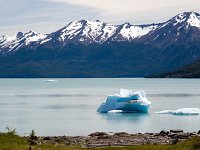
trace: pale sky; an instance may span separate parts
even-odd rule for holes
[[[66,25],[70,22],[84,19],[95,20],[99,20],[113,24],[122,24],[126,22],[130,22],[132,24],[140,24],[157,23],[166,21],[172,17],[180,13],[187,11],[194,11],[200,14],[200,0],[0,0],[0,35],[12,35],[17,33],[18,31],[27,32],[31,30],[42,33],[49,33],[53,32]]]

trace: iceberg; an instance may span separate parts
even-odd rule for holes
[[[146,97],[146,95],[144,91],[138,91],[134,92],[129,90],[123,89],[122,90],[121,88],[119,96],[118,94],[114,95],[109,95],[107,98],[106,102],[103,102],[97,110],[97,112],[101,113],[116,112],[131,112],[144,113],[148,113],[148,109],[151,107],[151,103]]]
[[[165,110],[157,112],[154,113],[158,114],[165,114],[180,115],[200,115],[200,109],[198,108],[180,108],[182,109],[172,110]]]

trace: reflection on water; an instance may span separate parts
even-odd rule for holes
[[[150,114],[148,113],[98,113],[101,117],[103,119],[108,120],[106,121],[111,122],[113,121],[118,123],[123,122],[127,122],[137,124],[142,122],[149,117],[150,117]]]
[[[187,131],[199,131],[200,115],[194,116],[176,116],[168,114],[164,115],[154,114],[154,112],[165,110],[176,110],[182,108],[200,108],[200,80],[193,79],[189,80],[183,79],[103,79],[55,79],[59,82],[44,82],[43,79],[0,79],[0,132],[5,131],[5,126],[10,126],[17,129],[19,134],[29,133],[33,128],[38,135],[87,135],[92,132],[98,131],[113,132],[121,132],[121,131],[133,133],[140,132],[158,132],[163,129],[181,128]],[[125,113],[118,113],[98,114],[97,109],[102,102],[106,100],[107,95],[119,93],[119,88],[124,88],[134,90],[144,90],[147,94],[148,99],[152,102],[152,107],[150,110],[149,114]]]

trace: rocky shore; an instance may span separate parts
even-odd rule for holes
[[[175,144],[181,141],[189,139],[194,136],[200,136],[200,131],[196,132],[184,132],[183,130],[179,129],[175,129],[169,131],[163,130],[159,133],[144,133],[130,134],[125,132],[115,133],[96,132],[91,134],[87,136],[66,136],[38,137],[36,136],[28,137],[31,145],[54,144],[52,145],[65,145],[72,146],[79,145],[83,148],[107,147],[126,146],[142,145],[147,144],[155,144],[153,145],[162,144]]]

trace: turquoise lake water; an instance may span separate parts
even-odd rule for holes
[[[156,114],[153,112],[164,110],[175,110],[181,108],[200,108],[200,79],[53,79],[58,81],[56,82],[45,82],[46,79],[0,79],[0,132],[6,132],[5,128],[8,126],[17,129],[18,134],[23,135],[27,135],[34,129],[37,135],[87,135],[92,132],[98,131],[113,132],[122,132],[122,131],[131,133],[146,132],[158,132],[163,129],[170,130],[168,129],[180,128],[185,130],[183,131],[196,131],[200,130],[200,115],[183,116],[167,114]],[[124,113],[120,113],[98,114],[96,111],[99,105],[106,99],[107,95],[119,93],[120,88],[124,88],[134,90],[145,90],[147,97],[152,103],[152,107],[148,114]]]

